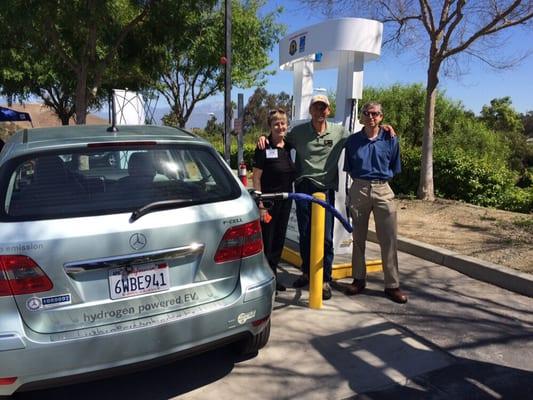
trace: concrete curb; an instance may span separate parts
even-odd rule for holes
[[[455,270],[475,279],[489,283],[523,295],[533,297],[533,276],[528,274],[513,270],[510,268],[468,256],[462,255],[456,252],[431,245],[412,239],[402,237],[398,237],[398,250]],[[369,230],[367,240],[378,243],[375,231]]]

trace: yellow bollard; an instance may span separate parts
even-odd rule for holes
[[[322,305],[323,271],[324,248],[325,234],[325,209],[321,206],[312,202],[311,225],[310,258],[309,293],[309,307],[315,309],[320,309]],[[326,198],[324,193],[317,192],[312,195],[314,197],[325,202]]]

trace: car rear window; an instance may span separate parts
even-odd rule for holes
[[[239,195],[240,189],[214,152],[202,146],[150,145],[124,147],[93,147],[54,153],[36,154],[30,158],[16,159],[7,164],[2,174],[2,185],[3,205],[0,217],[4,220],[30,220],[106,214],[132,211],[153,202],[171,200],[179,200],[180,207],[232,199]]]

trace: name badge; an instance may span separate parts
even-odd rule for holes
[[[269,159],[273,159],[278,158],[278,149],[266,149],[266,158]]]

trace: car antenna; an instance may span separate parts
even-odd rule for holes
[[[111,89],[109,97],[110,113],[110,117],[107,121],[111,122],[111,126],[107,128],[108,133],[109,132],[118,132],[118,129],[116,125],[116,113],[114,97],[114,91],[115,90]]]

